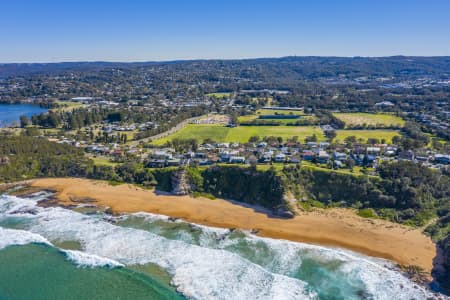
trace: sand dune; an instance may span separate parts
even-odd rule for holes
[[[116,213],[148,212],[165,215],[204,225],[226,228],[238,228],[256,231],[258,235],[267,237],[345,248],[373,256],[389,259],[405,265],[416,265],[422,267],[425,271],[430,272],[432,268],[432,261],[436,254],[435,244],[419,230],[386,221],[360,218],[350,209],[329,209],[303,213],[293,219],[282,219],[272,218],[251,208],[245,207],[220,199],[212,200],[204,198],[193,198],[189,196],[158,195],[153,191],[146,190],[130,185],[112,186],[104,182],[83,179],[63,178],[34,180],[31,185],[38,188],[54,189],[61,204],[68,205],[89,199],[98,206],[109,207]]]

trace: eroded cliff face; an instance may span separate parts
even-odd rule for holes
[[[176,195],[187,195],[192,192],[192,186],[191,186],[189,178],[186,171],[184,170],[177,170],[172,173],[171,178],[172,189],[172,193]]]
[[[450,233],[449,233],[446,238],[440,243],[443,250],[444,267],[446,272],[442,277],[441,275],[440,282],[441,284],[443,289],[445,289],[449,294],[450,292]]]

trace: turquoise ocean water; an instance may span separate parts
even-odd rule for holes
[[[20,198],[6,195],[0,196],[0,299],[223,299],[426,299],[433,296],[430,292],[412,282],[394,269],[390,262],[365,256],[348,251],[280,240],[261,238],[244,231],[213,228],[171,219],[164,216],[143,213],[124,215],[114,217],[84,206],[71,210],[55,207],[45,208],[37,206],[37,202],[48,196],[42,193],[28,198]]]

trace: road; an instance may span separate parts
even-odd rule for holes
[[[147,143],[152,141],[158,139],[165,137],[178,131],[183,128],[187,125],[195,120],[204,118],[208,116],[209,115],[201,115],[203,116],[195,117],[187,119],[168,130],[159,134],[142,139],[134,141],[132,141],[128,144],[133,147],[134,147],[140,144],[141,143]]]

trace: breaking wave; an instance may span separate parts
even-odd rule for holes
[[[422,287],[416,285],[400,273],[392,269],[387,261],[369,258],[349,251],[286,241],[258,237],[246,232],[214,228],[185,222],[158,215],[143,213],[122,216],[117,218],[101,215],[87,215],[61,208],[38,208],[36,199],[25,199],[9,196],[0,196],[0,218],[4,218],[21,216],[27,220],[25,231],[21,230],[23,241],[40,242],[48,244],[52,241],[78,241],[82,246],[82,251],[64,250],[69,260],[81,266],[117,267],[153,263],[168,271],[172,278],[172,284],[186,297],[196,299],[303,299],[326,298],[331,295],[348,299],[392,299],[393,295],[398,299],[425,299],[433,294]],[[0,228],[0,246],[11,239],[10,229]]]

